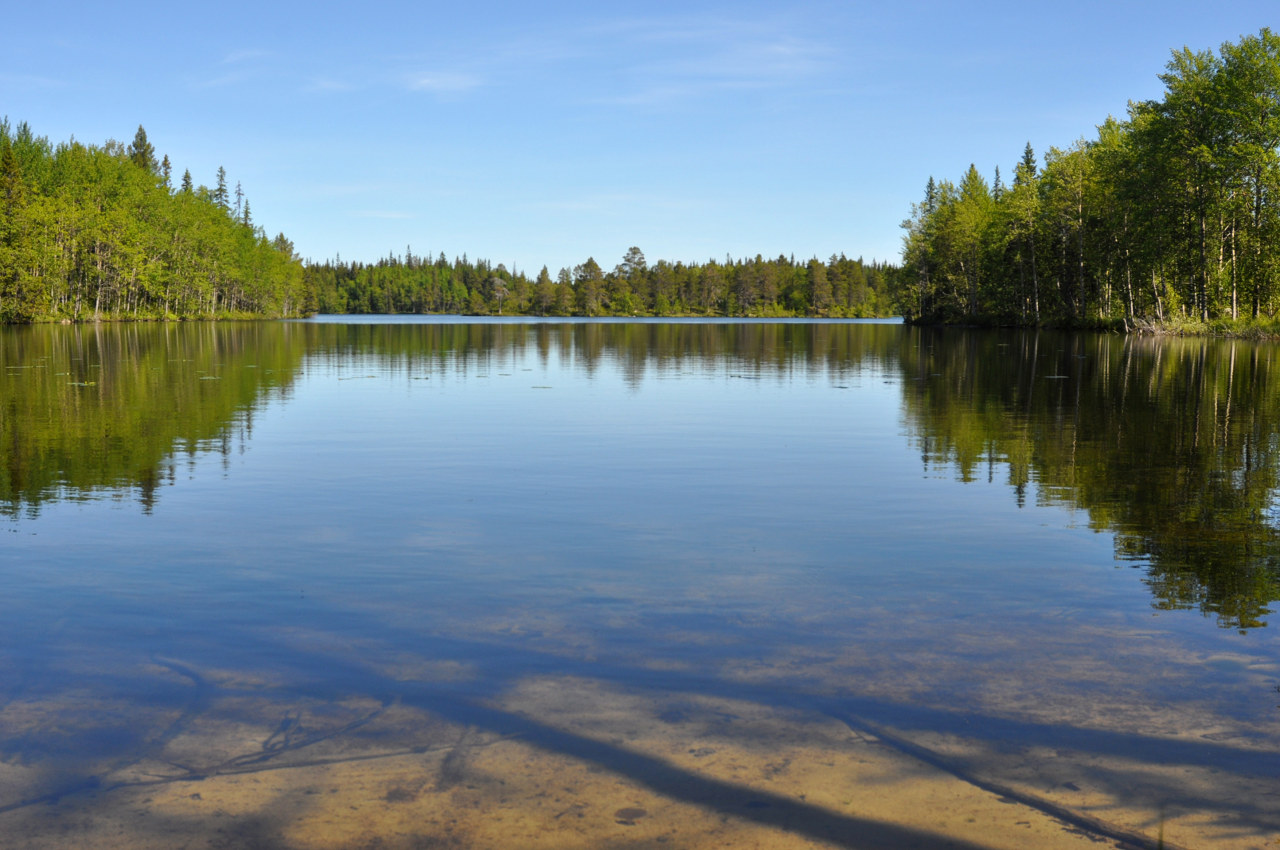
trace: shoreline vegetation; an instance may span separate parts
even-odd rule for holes
[[[1262,340],[1280,340],[1280,317],[1238,318],[1221,317],[1207,321],[1185,316],[1173,316],[1160,320],[1144,317],[1126,317],[1084,320],[1048,320],[1037,324],[1001,321],[990,317],[977,316],[969,320],[942,322],[903,317],[907,324],[924,327],[952,327],[956,328],[1076,331],[1111,333],[1140,336],[1203,337]]]
[[[896,314],[891,294],[895,266],[834,255],[825,261],[782,256],[694,263],[659,261],[651,265],[635,246],[609,271],[593,258],[553,276],[545,266],[535,278],[479,259],[415,256],[411,249],[373,262],[303,261],[283,232],[271,239],[254,220],[241,185],[230,188],[225,170],[219,167],[214,188],[195,184],[187,170],[176,187],[168,155],[159,160],[141,125],[129,146],[111,140],[99,147],[74,141],[53,145],[23,122],[15,127],[5,118],[0,121],[0,324],[299,317],[317,313],[379,313],[568,316],[884,317]]]
[[[302,262],[283,232],[271,240],[253,219],[248,200],[239,184],[230,190],[225,169],[219,168],[214,189],[195,185],[188,170],[174,186],[173,167],[167,155],[159,160],[141,125],[129,146],[111,140],[98,147],[73,140],[53,146],[23,123],[14,128],[5,118],[0,121],[0,323],[115,320],[232,318],[237,316],[284,317],[303,315],[307,308]]]
[[[650,265],[639,248],[632,246],[613,270],[605,270],[593,257],[571,269],[562,267],[554,278],[545,265],[535,278],[465,256],[449,261],[442,252],[436,258],[416,256],[408,248],[403,256],[390,256],[373,264],[345,263],[340,259],[307,265],[306,276],[317,312],[333,314],[434,314],[559,316],[880,318],[895,315],[891,292],[895,267],[837,255],[824,262],[815,258],[803,262],[787,256],[692,263],[658,261]]]
[[[895,296],[906,320],[918,324],[1085,327],[1144,333],[1280,337],[1280,189],[1280,37],[1267,29],[1221,46],[1219,52],[1176,50],[1160,78],[1166,88],[1163,99],[1131,103],[1125,121],[1108,117],[1093,140],[1081,139],[1066,149],[1050,148],[1041,167],[1029,142],[1007,186],[997,168],[990,183],[972,164],[959,183],[929,179],[924,197],[904,224],[904,247]]]

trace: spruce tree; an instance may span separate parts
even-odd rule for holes
[[[212,195],[212,199],[219,207],[225,211],[229,210],[229,199],[227,185],[225,168],[220,166],[217,172],[216,181],[216,187]]]
[[[153,173],[157,171],[158,165],[154,155],[154,148],[148,140],[146,132],[142,125],[139,125],[133,141],[127,149],[127,155],[132,162],[139,167]]]
[[[1023,157],[1019,168],[1016,172],[1016,176],[1021,176],[1025,180],[1037,177],[1037,168],[1035,155],[1030,142],[1028,141],[1025,147]]]

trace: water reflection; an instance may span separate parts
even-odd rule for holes
[[[1191,602],[1242,628],[1275,594],[1231,585],[1228,561],[1244,533],[1256,548],[1243,568],[1265,574],[1268,518],[1204,513],[1259,501],[1273,469],[1267,346],[1231,350],[1096,337],[939,333],[870,324],[447,323],[33,329],[55,341],[6,347],[7,409],[22,402],[21,380],[46,381],[44,408],[78,410],[55,381],[23,374],[85,334],[102,334],[95,351],[125,351],[115,378],[61,444],[86,455],[65,468],[93,468],[93,453],[129,427],[129,411],[153,411],[147,463],[74,479],[54,461],[45,486],[13,491],[16,504],[0,576],[0,835],[32,836],[31,845],[171,847],[209,838],[231,846],[790,846],[805,840],[839,846],[1090,846],[1100,837],[1141,847],[1170,846],[1258,846],[1277,837],[1275,629],[1219,630],[1193,616],[1151,616],[1148,591],[1114,563],[1113,531],[1154,580],[1182,569]],[[82,497],[163,477],[176,454],[194,468],[145,513]],[[51,424],[23,458],[62,438]],[[43,418],[4,433],[20,445]],[[104,386],[58,375],[70,393]],[[121,409],[108,400],[150,386]],[[1132,493],[1167,482],[1176,495]],[[1104,535],[1073,528],[1076,513]]]
[[[159,484],[173,481],[178,459],[207,450],[230,454],[233,439],[251,434],[254,411],[273,398],[286,398],[306,356],[314,364],[345,364],[370,356],[384,374],[499,375],[534,354],[539,365],[576,369],[590,379],[604,365],[617,368],[628,385],[712,369],[735,378],[783,380],[816,375],[842,387],[866,373],[900,375],[909,438],[927,465],[947,465],[964,481],[1001,475],[1022,505],[1028,498],[1087,512],[1091,526],[1114,534],[1117,556],[1141,567],[1159,607],[1201,609],[1229,628],[1260,628],[1280,592],[1280,553],[1276,500],[1280,438],[1280,388],[1272,383],[1276,346],[1251,342],[1033,333],[981,333],[833,323],[505,323],[310,324],[280,323],[9,328],[0,338],[0,439],[8,448],[0,474],[0,512],[13,515],[55,500],[134,494],[145,510],[153,505]]]
[[[617,364],[628,384],[638,386],[646,376],[663,377],[687,370],[700,372],[732,366],[751,375],[783,378],[804,372],[847,375],[877,364],[887,367],[904,341],[902,325],[880,323],[648,322],[448,323],[350,324],[305,324],[309,351],[335,361],[354,355],[375,355],[386,368],[451,365],[455,369],[515,363],[535,351],[538,363],[575,364],[591,377],[605,364]]]
[[[36,513],[51,501],[134,495],[146,511],[153,507],[159,485],[173,482],[177,458],[207,451],[230,452],[237,429],[246,435],[252,428],[252,412],[271,397],[284,397],[302,359],[303,336],[287,324],[206,323],[180,326],[133,323],[122,325],[39,326],[6,328],[0,333],[0,444],[6,447],[0,467],[0,514]]]
[[[1022,502],[1032,487],[1041,502],[1086,511],[1092,527],[1114,533],[1117,556],[1140,564],[1159,608],[1201,608],[1226,628],[1264,627],[1271,603],[1280,598],[1280,538],[1277,534],[1276,496],[1280,473],[1280,388],[1274,374],[1278,349],[1274,344],[1224,340],[1079,335],[970,333],[924,330],[901,352],[905,402],[914,440],[926,464],[953,464],[962,480],[993,474],[997,465]]]

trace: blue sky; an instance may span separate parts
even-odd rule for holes
[[[1174,48],[1211,49],[1280,22],[1273,2],[877,3],[848,2],[444,3],[53,3],[8,8],[6,48],[0,56],[0,113],[55,141],[130,141],[141,123],[158,151],[199,183],[212,184],[219,166],[243,186],[258,224],[289,236],[305,257],[371,260],[402,251],[480,257],[530,273],[575,266],[591,256],[610,269],[633,244],[655,259],[693,261],[760,254],[898,260],[902,222],[930,176],[958,179],[970,163],[1008,175],[1028,140],[1038,152],[1091,135],[1108,114],[1123,115],[1128,101],[1160,97],[1159,75]]]

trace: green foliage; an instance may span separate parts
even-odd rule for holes
[[[1106,119],[1093,141],[1080,140],[1066,150],[1050,149],[1040,172],[1029,143],[1009,189],[988,197],[973,166],[959,186],[930,179],[924,203],[915,205],[905,227],[902,270],[894,279],[895,296],[909,320],[928,322],[987,322],[1036,325],[1050,323],[1086,326],[1123,320],[1214,319],[1274,316],[1280,303],[1280,115],[1280,37],[1265,29],[1234,44],[1224,44],[1219,53],[1175,51],[1161,79],[1167,89],[1162,100],[1131,104],[1127,120]]]
[[[896,314],[888,291],[893,268],[834,255],[825,263],[815,258],[802,264],[788,257],[688,264],[660,260],[650,266],[640,249],[632,246],[614,270],[606,272],[593,257],[553,278],[545,266],[534,280],[483,260],[456,259],[450,264],[442,254],[433,264],[407,253],[405,257],[390,256],[373,264],[345,263],[337,259],[307,266],[304,290],[314,293],[314,308],[321,313],[460,313],[476,315],[603,316],[749,316],[882,317]]]
[[[204,193],[191,191],[189,172],[184,175],[182,190],[174,194],[169,184],[168,157],[160,164],[142,126],[127,149],[112,141],[99,148],[72,142],[52,147],[24,124],[15,129],[0,120],[0,322],[118,319],[207,318],[233,316],[287,316],[305,313],[311,301],[303,288],[303,268],[291,250],[283,252],[253,225],[246,207],[237,217]]]
[[[306,342],[299,325],[252,322],[219,322],[173,327],[139,323],[70,326],[44,325],[8,328],[0,336],[0,411],[0,439],[7,448],[0,463],[0,514],[36,513],[46,502],[132,493],[149,508],[159,486],[173,477],[183,458],[208,449],[230,452],[229,432],[236,423],[248,428],[253,410],[270,394],[286,392],[302,361]]]

